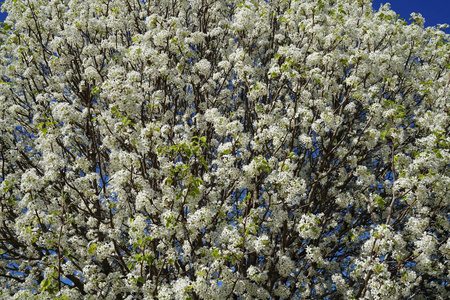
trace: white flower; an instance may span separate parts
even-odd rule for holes
[[[211,63],[206,59],[201,59],[200,61],[195,64],[195,68],[199,71],[199,73],[205,76],[207,76],[210,72],[211,67]]]
[[[315,52],[308,56],[306,61],[308,66],[313,66],[319,64],[320,64],[322,57],[323,56],[319,53]]]
[[[282,255],[281,257],[280,255],[278,262],[276,266],[277,268],[277,270],[281,276],[285,277],[289,276],[291,272],[295,269],[295,265],[293,261],[287,256],[286,255]]]
[[[323,217],[323,213],[320,214],[316,216],[315,216],[311,214],[303,214],[297,226],[297,230],[302,238],[306,239],[308,238],[315,239],[319,237],[321,232],[321,218]]]
[[[98,73],[98,71],[92,66],[90,66],[85,69],[85,75],[87,79],[92,80],[101,78]]]
[[[39,177],[35,169],[29,169],[22,175],[21,184],[21,189],[24,191],[36,191],[42,188],[43,183],[44,183],[40,176]]]
[[[270,247],[270,241],[268,236],[266,235],[261,235],[255,240],[254,245],[255,251],[259,253],[259,252],[263,251],[263,249]]]
[[[149,228],[149,224],[148,224],[146,219],[141,215],[139,213],[134,219],[130,219],[129,222],[130,231],[129,232],[132,239],[132,240],[136,240],[141,237],[142,237],[146,234],[145,230]]]
[[[192,285],[192,284],[188,278],[184,277],[177,279],[173,284],[173,293],[175,298],[178,299],[183,299],[187,297],[187,293]]]

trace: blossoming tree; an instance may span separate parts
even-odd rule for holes
[[[2,299],[268,299],[443,299],[449,297],[450,110],[450,39],[440,28],[425,28],[423,18],[415,13],[409,25],[385,5],[375,12],[369,0],[146,0],[6,0],[2,6],[9,14],[1,30],[0,135],[0,286]]]

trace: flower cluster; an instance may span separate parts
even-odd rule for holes
[[[0,299],[371,299],[450,298],[449,288],[450,126],[449,105],[450,37],[438,28],[424,26],[422,15],[414,14],[411,25],[401,19],[386,5],[374,11],[370,0],[238,0],[147,0],[25,1],[5,0],[1,6],[9,15],[0,29]]]

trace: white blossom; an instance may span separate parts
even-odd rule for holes
[[[73,1],[5,0],[2,7],[8,15],[0,30],[0,159],[0,299],[307,299],[448,299],[449,267],[450,142],[449,91],[450,43],[444,27],[425,27],[423,16],[414,13],[410,24],[398,18],[387,3],[375,11],[369,0],[178,1],[100,0]]]

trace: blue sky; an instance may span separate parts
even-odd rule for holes
[[[434,25],[446,23],[450,25],[450,0],[386,0],[373,0],[373,8],[378,9],[381,3],[385,3],[387,2],[391,3],[391,8],[399,14],[401,18],[403,18],[408,21],[412,12],[421,13],[426,20],[425,26],[434,26]],[[0,15],[0,21],[4,20],[6,16],[3,12]],[[446,32],[450,34],[450,29],[447,29]]]
[[[381,3],[391,3],[391,9],[398,13],[402,19],[409,21],[410,15],[413,12],[422,14],[425,19],[425,26],[434,26],[438,24],[443,24],[445,23],[450,25],[450,0],[382,0],[374,0],[372,4],[374,8],[378,10]],[[450,34],[450,28],[445,31]]]

